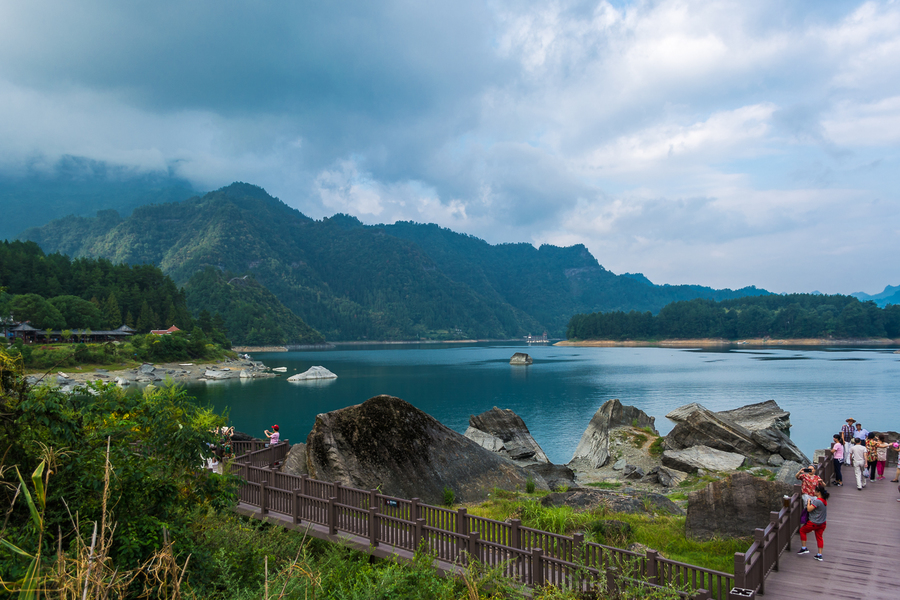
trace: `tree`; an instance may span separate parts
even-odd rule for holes
[[[118,301],[114,292],[111,292],[107,298],[103,306],[103,317],[107,327],[111,329],[117,328],[123,324],[122,319],[121,312]]]
[[[60,311],[49,302],[37,294],[23,294],[25,295],[14,296],[9,305],[10,309],[20,321],[30,321],[32,326],[38,328],[61,329],[67,325],[66,321]]]

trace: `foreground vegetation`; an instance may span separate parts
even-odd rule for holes
[[[571,340],[647,340],[716,338],[732,340],[769,337],[790,339],[817,338],[863,339],[870,338],[900,338],[900,305],[888,305],[884,310],[871,301],[862,302],[853,297],[840,295],[791,294],[747,297],[720,301],[698,299],[673,303],[666,306],[655,316],[648,312],[616,312],[579,314],[572,317],[567,328],[567,338]]]

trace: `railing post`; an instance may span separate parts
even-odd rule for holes
[[[657,550],[648,550],[646,553],[646,566],[647,570],[646,577],[647,581],[654,584],[659,584],[658,577],[658,566],[657,562],[658,554]]]
[[[333,482],[333,494],[336,499],[336,503],[343,504],[342,484],[338,481]]]
[[[573,542],[572,549],[572,555],[569,560],[577,564],[582,564],[582,554],[584,538],[584,533],[575,533],[572,537]]]
[[[511,519],[510,522],[510,545],[512,548],[519,549],[521,548],[520,541],[520,533],[521,519]],[[459,510],[465,510],[464,508]]]
[[[294,488],[292,496],[292,504],[291,511],[293,523],[296,525],[300,523],[300,490]]]
[[[754,539],[760,549],[760,559],[757,564],[760,566],[759,573],[759,592],[764,595],[765,577],[769,570],[770,565],[767,562],[767,553],[765,546],[765,531],[758,528],[754,530]]]
[[[267,490],[267,481],[263,480],[260,484],[260,514],[264,515],[268,513]]]
[[[606,584],[607,594],[609,598],[618,598],[617,568],[611,566],[606,568]]]
[[[468,534],[469,545],[468,552],[472,560],[480,561],[480,555],[479,551],[478,542],[481,534],[477,531],[473,531]]]
[[[370,492],[369,504],[369,508],[378,507],[378,500],[377,496],[378,492],[377,489],[371,489]]]
[[[734,556],[734,580],[735,584],[734,587],[741,588],[745,588],[746,578],[746,554],[737,552]]]
[[[712,596],[710,591],[701,588],[701,589],[696,590],[692,600],[711,600]]]
[[[540,547],[536,547],[532,549],[532,563],[531,567],[532,573],[532,585],[535,587],[544,586],[544,576],[542,560],[543,549]]]
[[[424,540],[425,534],[425,519],[421,518],[417,518],[415,521],[415,541],[413,549],[414,551],[418,549]]]
[[[378,537],[379,515],[377,506],[371,506],[369,509],[369,541],[371,547],[378,547]]]
[[[327,523],[330,535],[335,535],[337,531],[337,512],[336,508],[337,498],[333,496],[328,499]]]
[[[414,521],[419,518],[419,508],[420,498],[412,498],[411,501],[410,511],[410,515],[409,520]]]
[[[457,510],[456,523],[456,533],[462,536],[468,536],[468,529],[467,508],[460,508]],[[460,538],[458,542],[460,553],[466,549],[465,542]]]
[[[308,474],[302,474],[300,481],[300,493],[304,495],[309,495],[309,492],[307,490],[307,482],[309,477]]]
[[[771,511],[770,514],[770,523],[773,527],[775,533],[776,555],[775,561],[773,567],[775,571],[779,571],[780,555],[782,550],[781,546],[782,542],[781,538],[783,533],[780,527],[780,523],[779,512]]]

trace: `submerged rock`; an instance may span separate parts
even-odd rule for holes
[[[533,363],[533,359],[526,353],[517,352],[510,358],[510,365],[530,365]]]
[[[336,379],[338,376],[322,366],[314,366],[302,373],[294,375],[288,378],[287,381],[300,381],[307,380],[330,379]]]
[[[486,449],[498,453],[515,461],[533,463],[549,463],[549,459],[539,445],[534,439],[521,417],[511,410],[494,408],[481,414],[470,416],[468,428],[464,435]]]
[[[382,395],[372,398],[361,404],[318,415],[313,429],[307,439],[307,461],[310,477],[325,481],[337,481],[361,489],[379,488],[384,494],[407,498],[417,497],[428,503],[437,504],[442,502],[445,487],[451,489],[459,502],[483,500],[495,486],[506,490],[523,490],[527,480],[526,471],[508,459],[487,450],[399,398]]]

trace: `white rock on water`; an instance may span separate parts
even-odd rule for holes
[[[207,369],[203,375],[208,379],[227,379],[233,377],[233,376],[230,372],[222,371],[211,370]]]
[[[239,376],[241,378],[249,378],[251,377],[250,373],[246,370],[241,370]]]
[[[323,379],[334,379],[338,376],[322,366],[312,366],[307,371],[292,376],[287,379],[289,381],[299,381]]]

